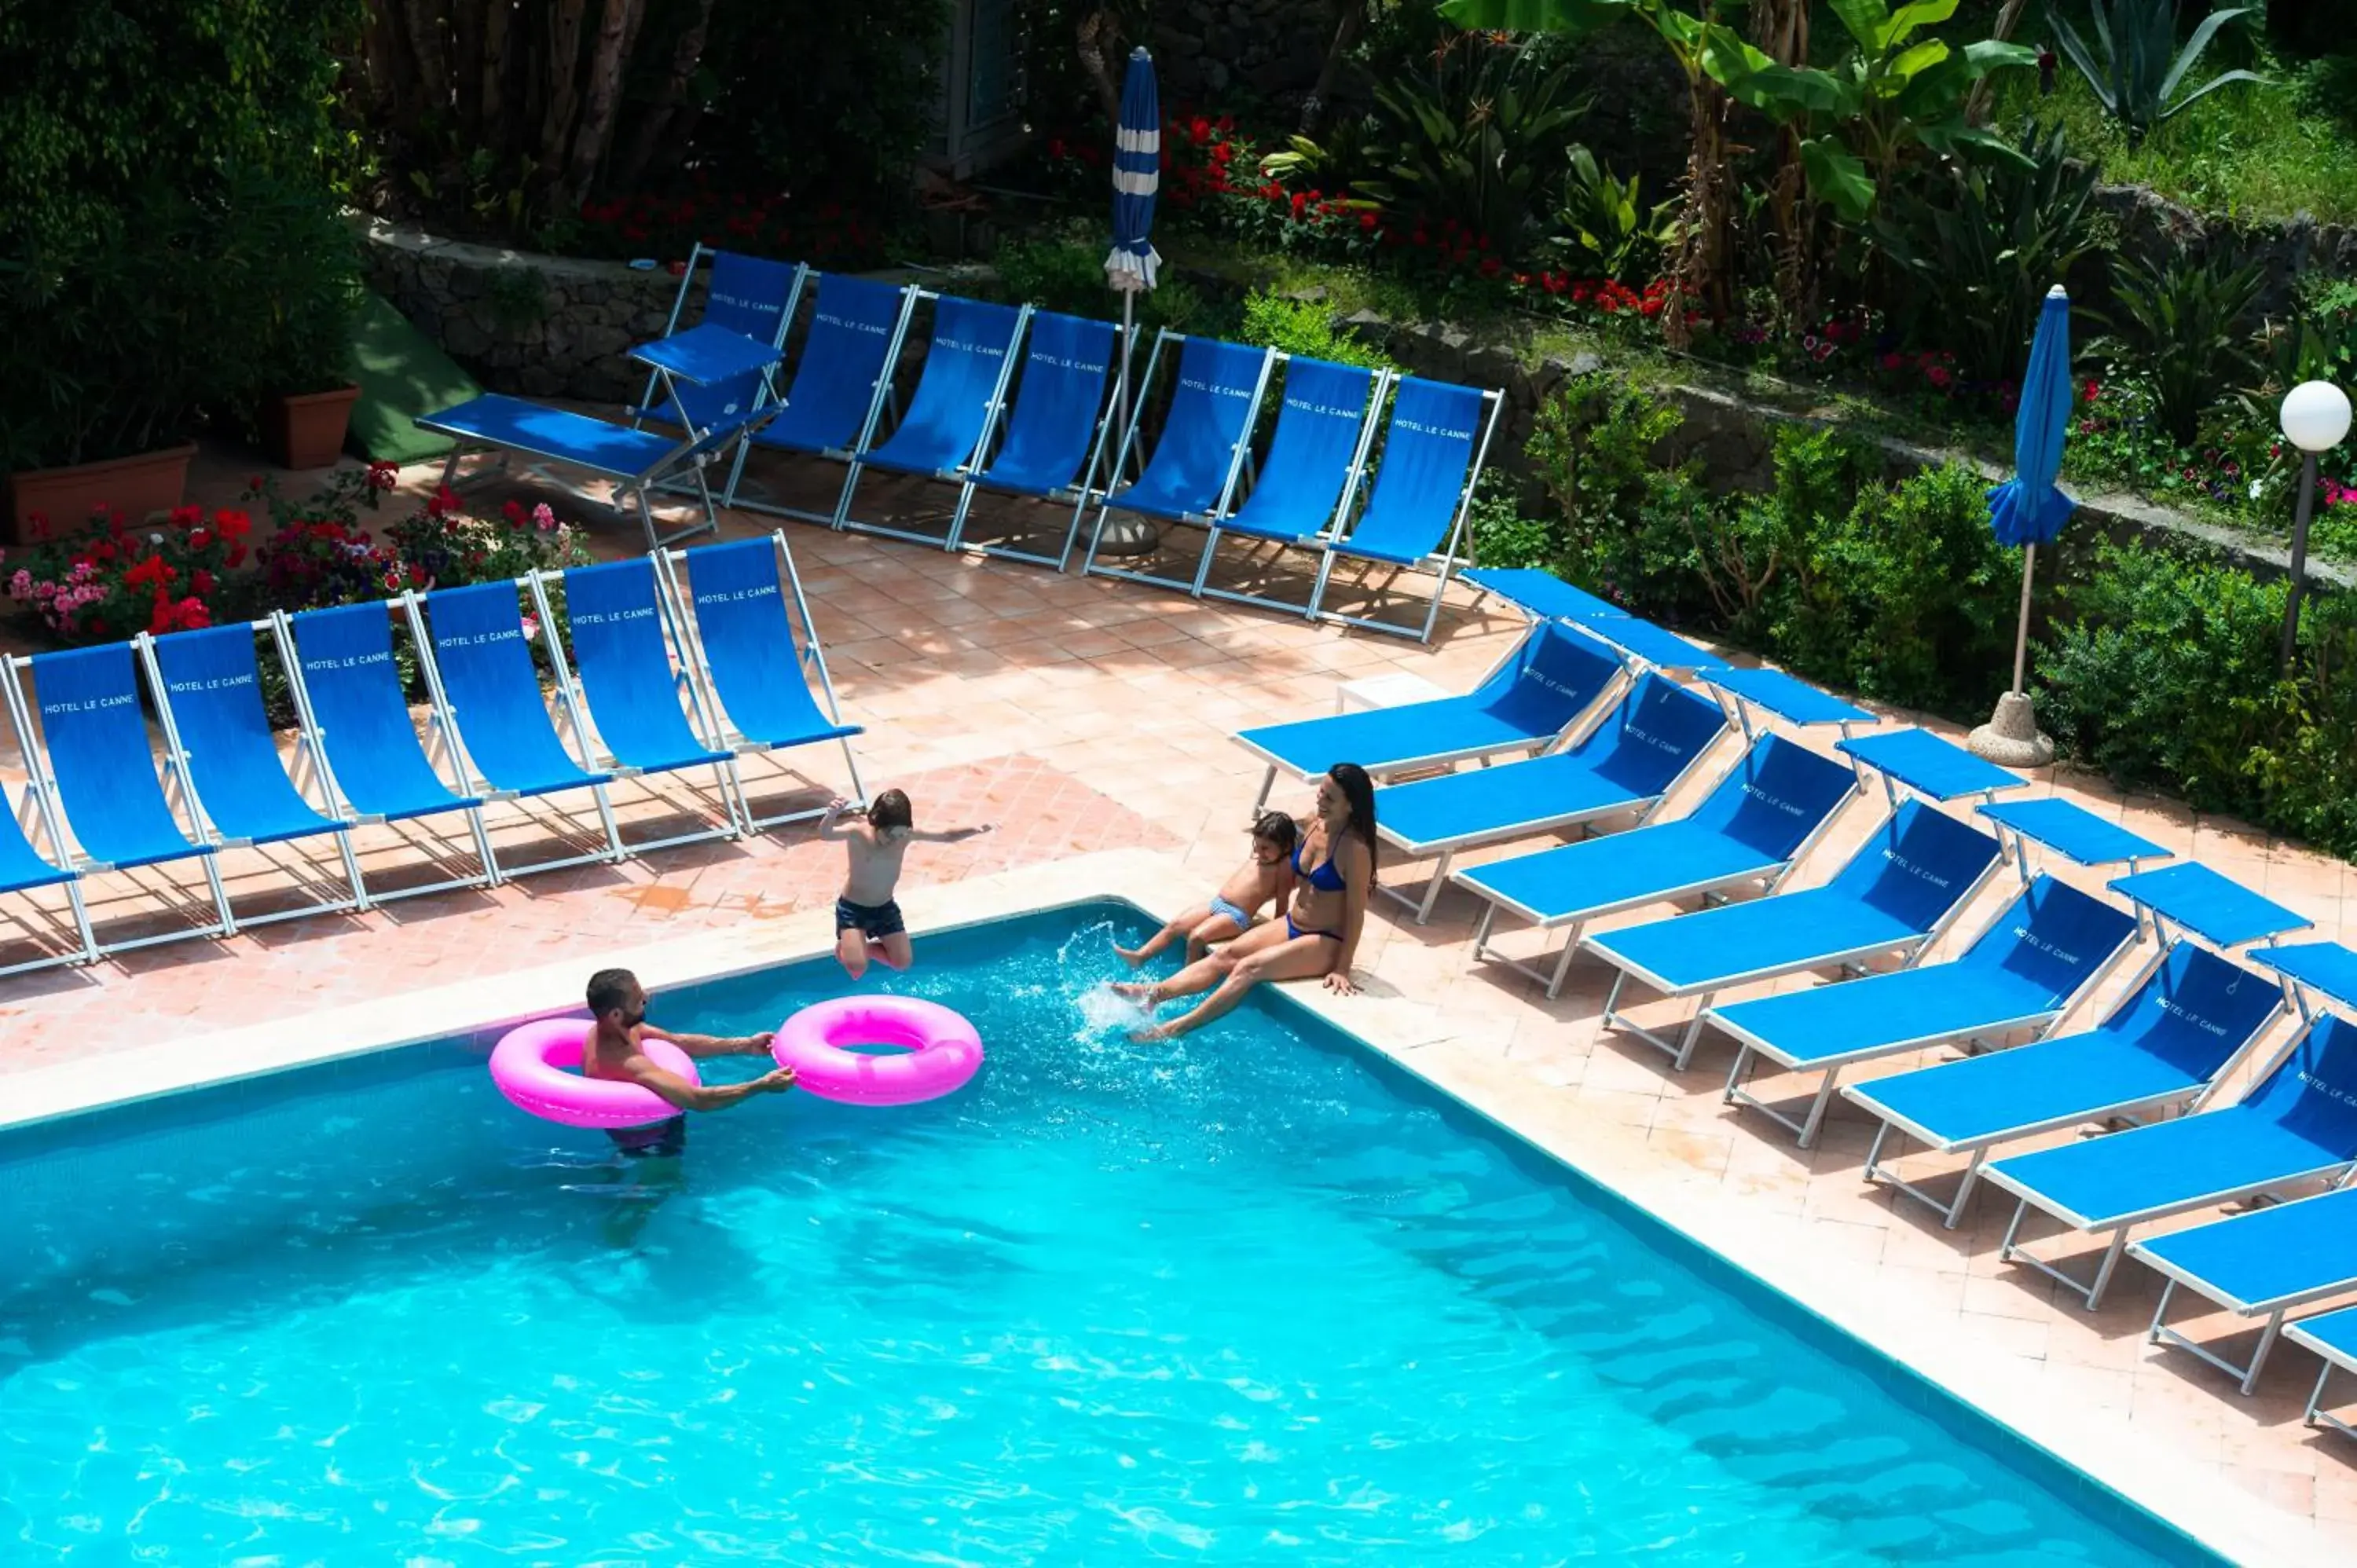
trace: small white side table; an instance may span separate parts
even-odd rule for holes
[[[1338,714],[1392,707],[1446,698],[1452,693],[1420,676],[1405,671],[1341,682],[1338,687],[1336,711]]]

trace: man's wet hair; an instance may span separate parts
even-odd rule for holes
[[[600,971],[592,975],[587,985],[587,1003],[594,1016],[602,1017],[608,1013],[624,1008],[637,982],[633,972],[626,969],[614,968]]]

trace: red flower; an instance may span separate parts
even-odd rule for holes
[[[1480,264],[1480,274],[1486,278],[1493,278],[1499,275],[1502,269],[1499,261],[1493,254],[1483,258]]]
[[[1359,221],[1361,231],[1372,231],[1377,228],[1379,220],[1376,213],[1372,210],[1363,210],[1360,213]]]
[[[244,538],[252,530],[252,521],[250,515],[244,511],[231,509],[217,510],[213,516],[213,526],[223,537],[233,541]]]
[[[390,462],[372,462],[369,467],[367,474],[367,487],[372,490],[390,490],[397,486],[399,476],[398,466]]]
[[[2102,390],[2100,381],[2091,379],[2084,383],[2083,394],[2085,402],[2092,403],[2099,400]]]
[[[211,535],[208,531],[200,528],[191,532],[188,542],[191,548],[201,550],[210,542]]]
[[[159,597],[177,575],[173,568],[159,556],[150,555],[135,564],[124,575],[124,584],[129,586],[153,585]]]
[[[201,508],[191,505],[183,505],[171,508],[168,514],[169,524],[175,528],[187,529],[196,527],[202,515]]]
[[[1953,380],[1952,373],[1943,366],[1935,364],[1928,368],[1925,372],[1927,381],[1934,387],[1944,390],[1950,385]]]
[[[1208,141],[1211,134],[1211,123],[1204,116],[1197,115],[1189,121],[1187,128],[1189,140],[1199,145]]]
[[[194,594],[199,597],[208,596],[213,591],[215,580],[211,573],[202,567],[192,570],[190,585]]]

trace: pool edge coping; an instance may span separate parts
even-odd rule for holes
[[[1730,1206],[1698,1200],[1644,1144],[1644,1129],[1598,1122],[1583,1125],[1575,1144],[1544,1124],[1549,1096],[1495,1094],[1443,1069],[1448,1054],[1429,1048],[1471,1038],[1467,1028],[1447,1026],[1440,1009],[1377,986],[1346,999],[1317,988],[1288,988],[1280,997],[1378,1055],[1508,1136],[1598,1187],[1816,1318],[2199,1545],[2239,1563],[2337,1563],[2299,1520],[2123,1422],[2060,1405],[1996,1350],[1874,1305],[1868,1294],[1837,1288],[1849,1265],[1836,1256],[1792,1257],[1752,1238]],[[804,918],[759,922],[413,992],[394,1001],[350,1004],[1,1075],[0,1132],[107,1108],[457,1036],[482,1041],[525,1019],[579,1010],[579,987],[588,967],[632,968],[651,989],[716,981],[831,953],[828,936],[807,911]],[[1127,848],[910,890],[901,900],[919,939],[963,927],[1091,902],[1118,901],[1147,913],[1192,902],[1200,892],[1176,855]]]

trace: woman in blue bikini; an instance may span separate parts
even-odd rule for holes
[[[1157,983],[1124,983],[1114,988],[1152,1012],[1169,1000],[1211,993],[1193,1009],[1175,1020],[1134,1033],[1139,1040],[1169,1039],[1189,1032],[1232,1010],[1260,982],[1323,978],[1329,989],[1345,996],[1356,991],[1351,973],[1377,869],[1376,816],[1372,780],[1359,765],[1340,762],[1318,779],[1314,816],[1303,823],[1291,860],[1296,886],[1294,902],[1283,919],[1255,927],[1233,941]]]

